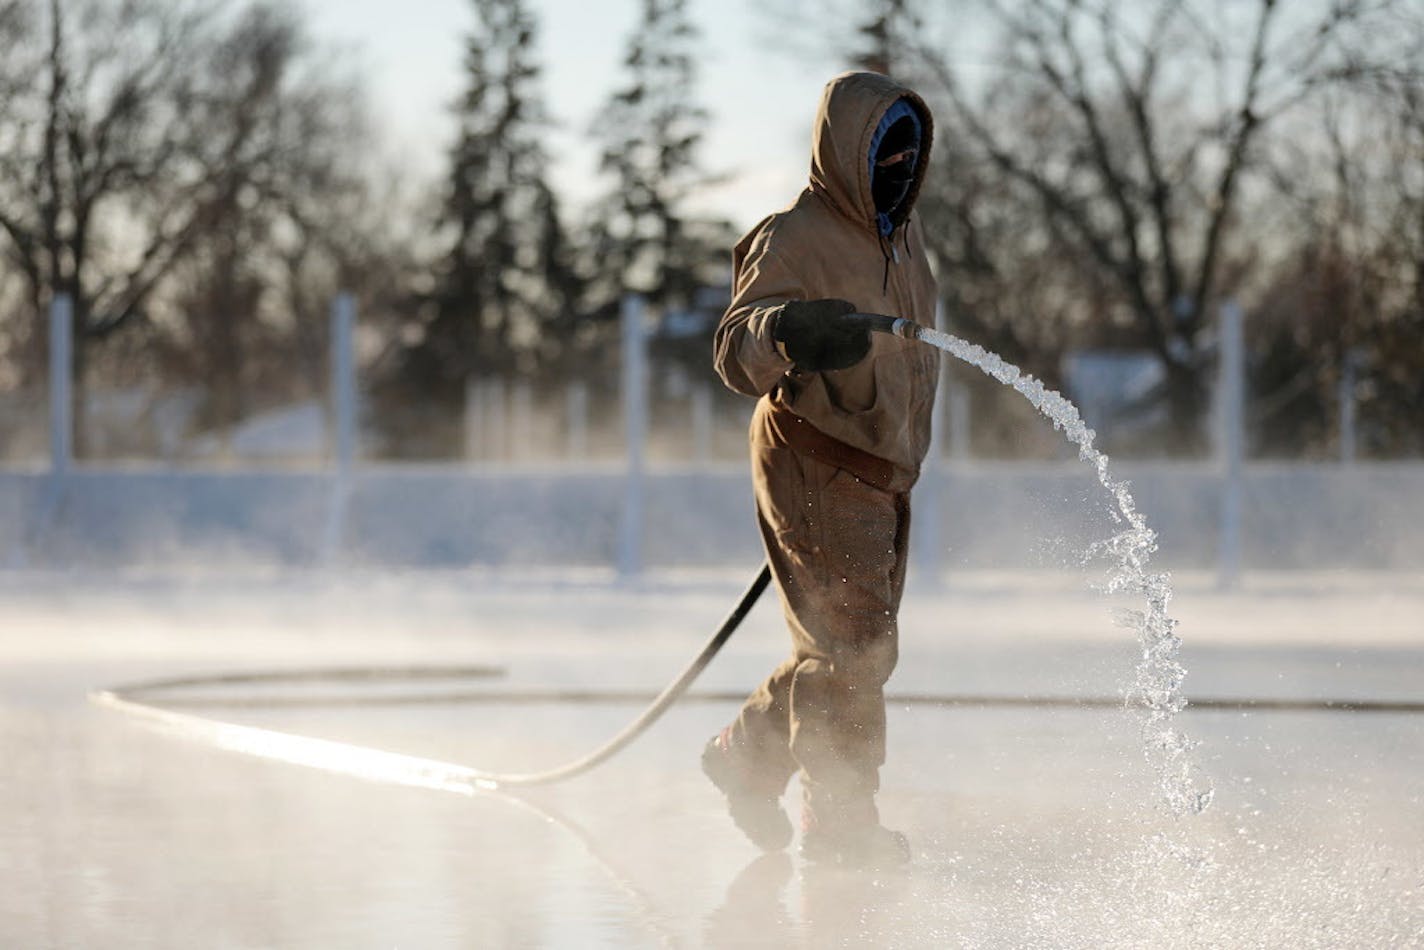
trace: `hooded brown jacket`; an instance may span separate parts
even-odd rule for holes
[[[932,326],[936,292],[917,222],[904,211],[888,239],[878,229],[870,182],[870,145],[878,123],[895,100],[906,98],[918,111],[922,127],[917,173],[903,208],[912,209],[924,177],[933,131],[931,114],[919,95],[882,74],[861,72],[838,75],[825,88],[817,114],[809,185],[789,208],[765,218],[735,247],[733,298],[715,333],[715,367],[727,386],[760,399],[752,426],[753,443],[783,444],[849,463],[834,462],[890,490],[905,491],[914,483],[929,445],[931,413],[938,372],[937,354],[930,348],[887,334],[873,333],[869,356],[845,370],[800,372],[780,353],[771,335],[780,304],[793,299],[843,298],[862,311],[891,314]],[[888,465],[886,478],[868,478],[857,459]]]

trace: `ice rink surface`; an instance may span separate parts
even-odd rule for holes
[[[856,873],[808,868],[794,854],[759,856],[736,832],[696,765],[701,744],[736,711],[726,700],[682,703],[627,751],[591,774],[554,787],[472,797],[365,781],[218,750],[85,702],[88,691],[153,677],[323,667],[498,666],[498,679],[226,688],[228,706],[197,709],[203,715],[489,769],[540,769],[585,753],[639,712],[637,703],[352,703],[356,699],[489,689],[656,690],[672,677],[734,603],[748,577],[696,574],[621,585],[599,575],[528,577],[471,574],[140,577],[10,573],[0,577],[0,947],[65,947],[1357,947],[1424,947],[1424,713],[1190,708],[1179,720],[1217,794],[1205,815],[1175,820],[1157,806],[1135,714],[1119,708],[893,704],[881,812],[911,837],[916,859],[906,872]],[[1189,699],[1424,701],[1424,579],[1414,576],[1252,575],[1241,592],[1219,593],[1205,579],[1179,578],[1176,600]],[[943,591],[912,587],[902,617],[902,661],[889,690],[963,699],[1118,698],[1131,680],[1136,646],[1110,619],[1111,600],[1084,590],[1080,579],[1026,574],[957,580]],[[768,596],[696,689],[748,692],[786,649],[779,612]]]

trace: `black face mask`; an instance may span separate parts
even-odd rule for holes
[[[914,180],[918,161],[919,141],[918,131],[913,121],[903,116],[892,124],[877,147],[871,185],[873,199],[878,213],[891,215],[904,204]]]
[[[889,166],[877,166],[872,183],[872,195],[877,211],[884,214],[891,214],[901,206],[907,197],[915,177],[915,160],[911,158]]]

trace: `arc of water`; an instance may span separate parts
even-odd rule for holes
[[[1195,744],[1174,726],[1174,717],[1188,705],[1181,688],[1187,671],[1178,660],[1181,641],[1174,631],[1178,622],[1167,614],[1172,595],[1170,574],[1149,570],[1150,556],[1157,551],[1157,537],[1134,502],[1127,481],[1115,478],[1109,470],[1109,458],[1094,447],[1096,432],[1087,426],[1073,402],[983,347],[905,319],[877,314],[856,314],[871,329],[924,343],[968,364],[1021,394],[1078,448],[1078,458],[1092,467],[1097,478],[1112,500],[1111,516],[1123,530],[1090,548],[1089,555],[1102,555],[1114,565],[1105,588],[1108,593],[1140,594],[1146,600],[1146,608],[1119,611],[1117,623],[1135,632],[1141,652],[1127,700],[1143,710],[1144,752],[1155,767],[1162,801],[1174,815],[1199,814],[1209,806],[1215,790],[1201,782],[1190,753]]]

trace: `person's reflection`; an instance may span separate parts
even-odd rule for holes
[[[803,863],[799,874],[800,908],[799,921],[787,911],[785,890],[792,877],[792,860],[785,852],[763,854],[742,869],[729,885],[723,902],[706,920],[706,945],[713,948],[784,947],[893,946],[898,936],[905,937],[901,912],[906,882],[904,870],[886,871],[857,870]]]
[[[791,876],[792,866],[790,857],[784,852],[772,852],[760,855],[742,870],[729,884],[723,903],[708,916],[706,923],[706,944],[709,948],[782,947],[793,945],[794,933],[785,905],[783,891]]]
[[[888,871],[859,870],[808,864],[801,869],[801,929],[805,947],[845,947],[900,946],[896,934],[900,920],[897,907],[903,895],[905,871],[899,869]]]

